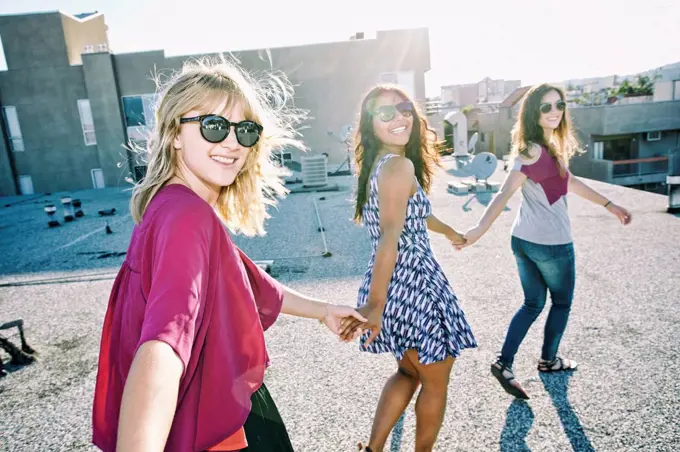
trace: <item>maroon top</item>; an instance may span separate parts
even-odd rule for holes
[[[199,451],[208,449],[228,437],[242,427],[251,408],[250,397],[262,384],[265,369],[269,364],[263,332],[273,324],[280,312],[283,298],[282,286],[246,257],[233,243],[227,231],[209,205],[186,186],[169,184],[155,195],[144,214],[142,222],[134,229],[126,258],[114,283],[104,321],[93,407],[93,443],[104,451],[115,451],[123,388],[135,353],[142,344],[151,340],[163,341],[172,347],[184,365],[179,387],[177,406],[165,451]]]
[[[548,201],[551,206],[563,196],[567,196],[569,176],[562,177],[559,172],[560,166],[550,154],[544,146],[541,146],[541,153],[537,161],[529,165],[521,165],[520,171],[526,175],[530,180],[542,187]]]

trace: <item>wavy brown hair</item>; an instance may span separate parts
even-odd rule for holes
[[[292,87],[283,74],[268,73],[257,79],[221,55],[216,59],[205,58],[186,62],[181,70],[164,82],[157,81],[160,101],[156,109],[156,125],[152,132],[146,148],[142,150],[148,165],[145,177],[134,186],[130,203],[131,214],[136,224],[141,222],[145,211],[154,196],[177,172],[177,153],[173,147],[173,141],[180,132],[180,118],[187,112],[195,109],[210,112],[226,98],[229,106],[236,101],[242,104],[246,119],[255,121],[263,125],[263,135],[256,145],[248,151],[245,164],[231,185],[222,187],[215,208],[217,214],[231,231],[249,236],[264,235],[264,222],[268,218],[267,207],[276,204],[276,198],[284,196],[287,192],[282,179],[288,172],[273,161],[273,154],[276,150],[290,146],[304,148],[296,138],[299,134],[292,127],[304,117],[303,112],[287,107],[288,100],[292,99]]]
[[[511,158],[515,159],[521,154],[530,159],[529,149],[534,143],[545,147],[553,158],[559,165],[560,176],[565,177],[570,159],[577,153],[581,152],[579,144],[573,133],[572,123],[568,109],[564,110],[562,118],[558,126],[554,131],[552,144],[546,141],[543,129],[539,123],[541,113],[540,108],[543,96],[552,91],[556,91],[563,102],[567,100],[564,92],[560,87],[548,84],[540,84],[532,87],[524,96],[519,110],[519,118],[512,130],[512,143]]]
[[[359,172],[354,219],[358,223],[362,222],[363,209],[368,199],[367,187],[369,178],[376,159],[381,149],[381,143],[375,135],[373,127],[373,113],[376,100],[382,93],[395,92],[405,100],[413,103],[413,127],[408,141],[405,147],[405,156],[413,163],[416,177],[424,191],[428,194],[430,189],[435,167],[439,165],[439,151],[442,145],[437,139],[437,135],[411,98],[407,95],[405,91],[396,85],[388,84],[380,84],[371,89],[365,96],[361,104],[360,114],[357,129],[354,140],[355,146],[355,162]]]

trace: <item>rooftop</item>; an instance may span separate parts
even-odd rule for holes
[[[526,86],[515,89],[504,101],[500,103],[499,107],[511,107],[518,103],[529,90],[532,86]]]
[[[569,201],[575,239],[578,278],[572,317],[560,352],[581,362],[581,368],[571,375],[538,376],[534,365],[540,351],[545,312],[529,333],[516,360],[516,373],[533,398],[527,403],[513,401],[489,374],[489,363],[500,348],[507,325],[523,297],[510,247],[509,230],[518,208],[519,195],[514,197],[486,236],[477,245],[456,253],[441,236],[432,236],[432,246],[456,292],[481,347],[464,353],[455,364],[448,399],[448,408],[437,451],[500,450],[672,450],[680,445],[680,434],[672,419],[680,419],[677,379],[680,367],[676,345],[680,336],[680,312],[673,300],[680,300],[680,218],[665,213],[667,197],[588,180],[595,189],[632,210],[634,221],[625,228],[601,208],[571,195]],[[50,230],[42,209],[46,200],[58,201],[57,195],[31,198],[3,198],[0,202],[0,323],[23,317],[29,344],[40,352],[40,362],[14,371],[0,381],[0,432],[3,450],[28,451],[40,444],[43,449],[90,450],[91,405],[100,330],[113,278],[123,258],[114,254],[126,251],[132,223],[127,213],[128,192],[118,189],[72,193],[81,199],[86,217]],[[349,451],[358,440],[366,441],[382,385],[395,368],[391,356],[360,354],[357,344],[340,344],[316,322],[284,316],[266,333],[272,364],[265,377],[287,424],[295,448],[301,451]],[[253,259],[273,259],[272,274],[295,289],[337,303],[353,305],[369,257],[370,245],[366,231],[350,222],[352,178],[338,177],[330,179],[344,188],[337,192],[292,194],[273,212],[265,238],[234,240]],[[446,182],[451,178],[443,173],[437,177],[431,198],[435,214],[462,230],[472,226],[482,214],[484,206],[473,200],[464,211],[465,198],[446,193]],[[412,404],[393,434],[391,451],[414,449],[415,418]],[[323,258],[324,245],[316,223],[315,202],[318,207],[331,257]],[[96,211],[116,207],[114,217],[98,217]],[[103,233],[107,219],[114,234]],[[506,174],[499,170],[493,178],[499,180]]]

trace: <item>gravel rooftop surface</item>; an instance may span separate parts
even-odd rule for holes
[[[520,201],[516,194],[489,232],[477,245],[456,253],[443,237],[432,236],[432,246],[455,290],[480,346],[464,353],[455,364],[449,390],[447,414],[436,446],[437,451],[631,451],[680,451],[680,218],[665,213],[667,197],[592,181],[587,183],[633,212],[633,223],[625,228],[602,208],[568,195],[577,257],[577,285],[571,318],[560,353],[581,363],[573,374],[539,376],[535,366],[540,350],[547,308],[527,336],[516,359],[515,372],[532,397],[527,403],[512,400],[489,373],[489,364],[500,349],[507,325],[523,298],[510,243],[510,228]],[[0,198],[0,323],[22,317],[29,344],[40,353],[38,362],[22,368],[9,368],[10,374],[0,381],[0,451],[52,451],[95,450],[91,443],[91,407],[101,326],[113,278],[124,258],[133,224],[127,208],[130,193],[118,187],[70,193],[82,200],[85,217],[49,230],[43,208],[47,201],[58,202],[58,195]],[[357,343],[341,344],[317,322],[282,316],[266,334],[272,362],[265,379],[286,422],[296,451],[353,451],[357,441],[367,441],[372,418],[383,383],[396,368],[390,355],[372,355],[359,352]],[[254,260],[273,260],[272,274],[296,290],[337,303],[353,305],[371,251],[367,232],[351,222],[353,177],[333,177],[341,190],[333,192],[290,194],[271,215],[264,238],[235,237],[235,242]],[[435,214],[462,231],[475,224],[485,206],[473,200],[466,212],[462,207],[469,198],[446,193],[446,181],[453,179],[442,171],[437,177],[431,198]],[[414,448],[415,417],[412,404],[394,431],[386,451],[408,451]],[[324,246],[315,213],[315,201],[332,257],[322,257]],[[99,218],[96,211],[116,207],[116,216]],[[18,344],[16,331],[1,333]],[[501,181],[506,174],[500,169],[492,178]],[[107,220],[114,234],[104,234]]]

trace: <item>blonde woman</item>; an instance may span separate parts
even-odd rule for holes
[[[559,88],[548,84],[533,86],[527,93],[520,107],[519,118],[512,132],[513,138],[512,157],[514,164],[500,191],[487,208],[477,226],[465,233],[466,242],[460,248],[473,244],[489,229],[514,193],[521,187],[522,202],[513,226],[511,244],[518,266],[520,279],[524,293],[524,302],[511,321],[500,356],[491,366],[492,373],[507,392],[519,398],[528,399],[528,395],[516,379],[512,370],[515,355],[528,330],[543,310],[549,290],[552,303],[545,327],[543,349],[537,368],[541,372],[553,372],[577,369],[577,362],[557,356],[558,348],[569,318],[575,286],[575,258],[566,195],[571,192],[605,208],[626,226],[633,219],[630,213],[595,191],[569,173],[568,162],[579,147],[573,134],[563,91]]]
[[[269,362],[263,332],[275,322],[280,312],[320,320],[337,335],[341,320],[351,315],[363,320],[352,308],[332,305],[301,295],[277,282],[257,266],[234,245],[227,229],[249,235],[262,234],[267,206],[285,192],[280,176],[282,171],[270,162],[273,149],[296,144],[292,127],[296,116],[283,108],[284,96],[249,79],[246,74],[227,62],[201,62],[188,64],[162,87],[155,134],[149,143],[147,176],[134,188],[130,207],[136,224],[125,260],[113,286],[103,328],[93,411],[93,443],[103,450],[142,451],[234,450],[263,451],[292,451],[285,427],[262,381]]]

